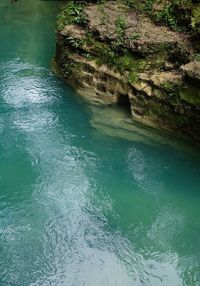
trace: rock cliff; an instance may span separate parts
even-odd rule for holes
[[[94,102],[105,104],[115,104],[124,105],[130,112],[131,119],[152,127],[172,132],[178,136],[188,136],[200,142],[200,65],[197,41],[198,31],[176,31],[170,27],[164,26],[162,21],[158,23],[147,13],[142,12],[135,6],[131,8],[124,4],[117,1],[98,3],[70,2],[66,4],[61,13],[58,22],[56,61],[65,80],[75,88],[79,94]],[[151,10],[153,15],[164,9],[162,5],[167,5],[165,1],[159,5],[152,2]]]

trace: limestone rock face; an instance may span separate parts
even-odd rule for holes
[[[188,52],[191,47],[190,47],[187,35],[179,33],[175,33],[168,28],[163,26],[158,26],[153,23],[149,18],[145,17],[134,12],[127,10],[124,5],[113,2],[107,2],[104,6],[92,5],[86,6],[85,12],[87,16],[89,28],[92,31],[98,34],[99,38],[106,41],[115,40],[119,36],[116,30],[116,23],[119,18],[125,19],[124,36],[124,46],[135,52],[148,53],[154,53],[160,50],[167,44],[169,49],[173,50],[177,46],[182,49]]]
[[[185,74],[186,75],[191,78],[196,80],[200,81],[200,61],[192,61],[187,64],[182,66],[181,68],[182,70]]]
[[[185,34],[175,32],[166,27],[156,25],[148,18],[135,12],[130,12],[124,5],[114,2],[108,2],[104,4],[88,4],[84,9],[87,20],[87,28],[76,23],[70,23],[57,33],[56,61],[61,71],[63,78],[71,85],[88,101],[98,104],[116,104],[123,105],[128,109],[133,120],[158,129],[163,129],[172,132],[177,136],[188,136],[200,142],[200,89],[198,81],[200,80],[200,66],[198,61],[192,61],[194,50],[190,42],[190,37]],[[191,83],[189,78],[196,79],[195,83]]]

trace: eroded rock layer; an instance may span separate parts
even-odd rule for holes
[[[200,63],[195,57],[198,52],[192,43],[191,35],[185,33],[175,32],[164,26],[158,26],[148,17],[131,10],[122,4],[115,2],[107,2],[103,4],[89,4],[81,6],[77,3],[68,5],[79,5],[79,18],[72,8],[67,7],[60,20],[60,28],[58,32],[57,42],[56,61],[61,70],[63,76],[78,92],[89,100],[103,104],[118,104],[126,106],[133,119],[153,127],[170,131],[175,131],[175,135],[187,135],[200,142]],[[68,22],[63,21],[64,17],[68,17]]]

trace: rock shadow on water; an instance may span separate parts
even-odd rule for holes
[[[163,131],[159,131],[147,126],[145,126],[133,120],[130,115],[126,108],[122,106],[103,106],[96,104],[90,102],[87,106],[91,114],[90,124],[94,128],[102,133],[109,136],[116,137],[126,140],[136,142],[140,142],[149,145],[157,147],[161,145],[164,146],[169,147],[178,151],[183,152],[191,156],[198,156],[199,158],[198,146],[190,145],[191,142],[185,140],[181,138],[176,138],[173,134],[169,134]]]

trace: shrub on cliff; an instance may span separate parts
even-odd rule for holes
[[[83,26],[84,26],[87,24],[87,20],[84,11],[85,2],[81,1],[69,1],[63,8],[61,12],[58,17],[58,29],[60,30],[66,25],[73,24],[77,24]]]
[[[151,17],[158,23],[163,24],[168,26],[174,30],[179,31],[187,31],[196,33],[200,33],[200,0],[170,0],[172,1],[166,0],[121,0],[131,9],[136,10],[140,13],[146,13]]]

